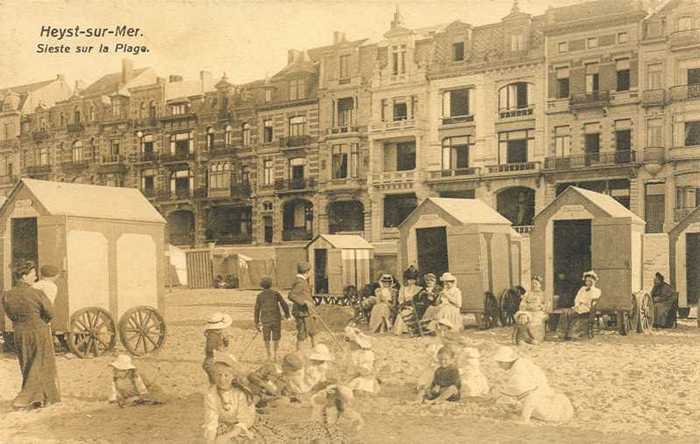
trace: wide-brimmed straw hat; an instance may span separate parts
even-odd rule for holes
[[[326,390],[328,391],[335,390],[336,396],[340,399],[346,403],[352,402],[354,398],[353,390],[346,386],[340,385],[329,385]]]
[[[130,370],[136,368],[132,361],[132,358],[128,355],[124,354],[120,354],[115,361],[109,364],[111,366],[116,369],[121,370]]]
[[[516,361],[518,358],[517,352],[513,348],[506,346],[500,346],[494,355],[493,359],[498,362],[503,362],[507,363]]]
[[[230,315],[220,312],[216,312],[209,316],[205,329],[209,330],[222,329],[229,327],[232,323],[232,319]]]
[[[597,273],[594,271],[590,270],[583,273],[583,277],[584,281],[587,277],[590,277],[595,281],[597,282],[599,278],[598,277]]]
[[[440,280],[444,282],[456,282],[456,277],[449,272],[444,272],[441,277]]]
[[[333,355],[325,344],[317,344],[311,351],[307,358],[317,361],[333,361],[334,357]]]
[[[290,353],[283,358],[282,367],[283,370],[294,371],[298,371],[304,368],[304,360],[299,354],[295,353]]]
[[[379,280],[381,281],[388,282],[392,282],[392,284],[394,280],[393,277],[389,274],[385,274],[387,273],[383,274],[382,274]]]
[[[345,327],[344,333],[347,339],[355,343],[363,349],[370,349],[372,346],[371,339],[357,328],[351,326]]]

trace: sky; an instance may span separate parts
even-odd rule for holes
[[[258,0],[100,0],[0,0],[0,88],[54,78],[58,74],[63,74],[72,87],[77,79],[89,84],[105,74],[119,71],[122,57],[131,57],[136,68],[150,66],[162,77],[174,74],[182,75],[186,79],[197,79],[201,70],[210,71],[216,80],[225,72],[232,83],[241,83],[273,75],[285,66],[288,49],[305,49],[332,44],[334,30],[344,32],[349,40],[369,38],[377,42],[388,29],[395,6],[399,7],[407,27],[415,28],[449,23],[457,19],[476,25],[496,22],[509,13],[514,0],[361,0],[357,1],[313,0],[300,1]],[[142,34],[136,37],[76,38],[59,39],[40,35],[42,27],[73,28],[78,25],[83,29],[125,25],[140,29]],[[542,14],[548,6],[560,6],[580,2],[580,0],[519,0],[520,9],[533,15]],[[39,44],[52,46],[64,44],[75,49],[76,45],[95,46],[90,54],[40,54],[36,52]],[[135,55],[124,53],[97,53],[97,47],[102,43],[113,49],[120,42],[132,45],[148,47],[149,52]]]

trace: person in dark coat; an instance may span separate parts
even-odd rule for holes
[[[268,275],[261,279],[260,285],[263,290],[257,296],[254,312],[254,321],[258,331],[262,332],[268,360],[272,359],[273,356],[270,350],[270,343],[272,339],[274,350],[274,361],[277,362],[277,353],[281,336],[281,330],[282,310],[286,319],[290,319],[290,315],[288,305],[279,292],[271,289],[272,285],[272,280]]]
[[[32,261],[23,261],[15,266],[13,270],[16,286],[3,295],[2,302],[5,313],[13,323],[14,333],[14,343],[22,375],[22,389],[13,402],[14,408],[40,408],[60,401],[60,397],[53,342],[50,330],[49,323],[54,317],[52,304],[43,292],[30,286],[36,281],[36,267]]]
[[[675,295],[672,287],[667,283],[666,283],[662,274],[657,272],[654,279],[654,286],[651,292],[651,296],[653,300],[655,312],[654,321],[654,327],[667,328],[672,327],[676,318],[677,314],[673,312],[675,300]]]
[[[316,347],[315,337],[320,330],[316,313],[313,308],[313,302],[311,290],[308,282],[311,272],[310,265],[306,262],[301,262],[297,264],[297,273],[296,278],[289,293],[289,298],[293,304],[292,307],[292,316],[295,318],[297,330],[297,350],[301,350],[302,345],[307,338],[310,338],[312,347]]]

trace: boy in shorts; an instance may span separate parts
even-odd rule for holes
[[[278,348],[281,337],[281,308],[284,313],[286,319],[290,318],[289,308],[287,304],[280,293],[271,289],[272,283],[272,279],[266,276],[261,279],[260,285],[263,290],[257,296],[255,307],[254,316],[255,323],[258,331],[262,331],[268,360],[271,359],[270,341],[273,340],[274,358],[276,362]]]

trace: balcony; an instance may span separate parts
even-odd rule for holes
[[[326,132],[327,136],[331,137],[346,136],[353,136],[358,134],[356,133],[365,132],[368,128],[365,126],[350,125],[352,126],[337,126],[327,129]]]
[[[563,170],[585,168],[603,166],[615,166],[632,164],[637,162],[636,151],[615,151],[609,152],[590,153],[565,157],[549,157],[545,159],[545,170]]]
[[[677,49],[699,45],[700,45],[700,29],[692,29],[688,30],[678,31],[671,34],[669,38],[669,45],[671,49]]]
[[[686,218],[690,213],[694,211],[697,207],[683,207],[681,208],[675,208],[674,211],[674,222],[679,222]]]
[[[436,171],[431,171],[428,180],[432,182],[445,181],[457,181],[478,178],[480,174],[480,167],[470,167],[468,168],[461,168]]]
[[[24,172],[28,175],[43,175],[51,173],[52,169],[51,165],[45,164],[47,165],[37,165],[27,166],[24,168]]]
[[[158,159],[158,153],[152,151],[148,152],[131,153],[129,157],[131,162],[139,163],[156,162]]]
[[[534,225],[523,225],[521,226],[513,226],[513,228],[517,233],[525,235],[529,235],[533,230],[534,229]]]
[[[178,152],[174,153],[160,153],[159,158],[160,162],[165,163],[170,163],[185,162],[194,160],[194,153],[186,152]]]
[[[364,188],[366,184],[367,180],[365,178],[353,177],[346,178],[332,178],[325,182],[325,187],[326,191],[341,190],[351,190]]]
[[[281,179],[275,180],[274,187],[276,192],[281,193],[300,192],[304,192],[313,190],[316,186],[316,182],[315,178],[299,178],[295,179]]]
[[[157,194],[157,199],[161,201],[186,200],[192,199],[194,192],[188,189],[184,189],[182,190],[178,190],[174,192],[168,191],[164,191]]]
[[[669,151],[669,157],[671,161],[700,159],[700,145],[693,146],[688,146],[672,147]]]
[[[643,154],[643,161],[646,163],[652,163],[663,164],[665,161],[665,147],[646,147]]]
[[[512,175],[531,174],[540,170],[540,161],[532,161],[528,162],[508,163],[486,166],[485,175],[491,176],[498,175]]]
[[[517,120],[526,120],[532,118],[534,111],[534,105],[531,105],[525,108],[510,109],[500,110],[498,113],[498,118],[501,120],[506,120],[510,121]]]
[[[73,173],[78,173],[88,169],[90,165],[90,161],[81,159],[82,160],[72,160],[65,162],[61,163],[61,168],[64,172]]]
[[[441,125],[456,125],[464,123],[469,123],[474,121],[475,116],[472,114],[469,115],[444,117],[441,118]]]
[[[288,228],[284,229],[282,235],[283,241],[296,241],[311,240],[313,236],[312,231],[305,228]]]
[[[82,123],[78,122],[79,123],[71,123],[66,126],[67,132],[72,133],[78,133],[84,130],[84,127]]]
[[[40,129],[42,130],[37,130],[32,132],[32,137],[34,141],[44,140],[49,138],[49,132],[45,129]]]
[[[247,183],[243,184],[234,183],[228,187],[222,188],[214,188],[202,189],[205,193],[204,197],[211,199],[231,199],[246,200],[250,198],[252,192],[251,185]]]
[[[563,98],[559,98],[549,99],[547,102],[546,112],[549,114],[569,112],[570,99],[568,96]]]
[[[570,98],[569,107],[570,111],[575,111],[579,110],[600,108],[608,106],[610,102],[610,96],[609,91],[595,91],[590,93],[585,93],[575,94]]]
[[[101,173],[125,173],[127,170],[127,166],[125,162],[125,156],[117,154],[111,154],[109,155],[102,156],[100,164],[98,168]]]
[[[133,119],[132,124],[135,129],[155,128],[159,126],[159,122],[157,117],[147,117],[149,118]]]
[[[700,84],[692,84],[690,85],[682,85],[671,87],[670,90],[671,102],[677,102],[700,99]]]
[[[654,89],[650,90],[646,90],[642,92],[642,105],[646,107],[657,106],[663,106],[666,102],[666,91],[663,89]]]
[[[186,246],[194,244],[194,233],[188,233],[170,233],[168,236],[170,244],[178,246]]]
[[[207,239],[207,242],[213,242],[219,245],[246,244],[252,243],[252,235],[249,233],[214,233],[211,238]]]
[[[416,124],[416,119],[401,119],[403,120],[398,120],[383,122],[379,122],[371,124],[370,130],[374,132],[378,132],[398,130],[409,129],[415,128]]]
[[[299,136],[280,137],[279,140],[280,147],[285,148],[291,149],[302,148],[314,142],[314,140],[311,136],[307,135],[301,135]]]
[[[419,178],[419,173],[414,170],[408,171],[400,171],[384,172],[377,174],[371,174],[371,182],[373,186],[397,185],[408,184],[412,184]]]

